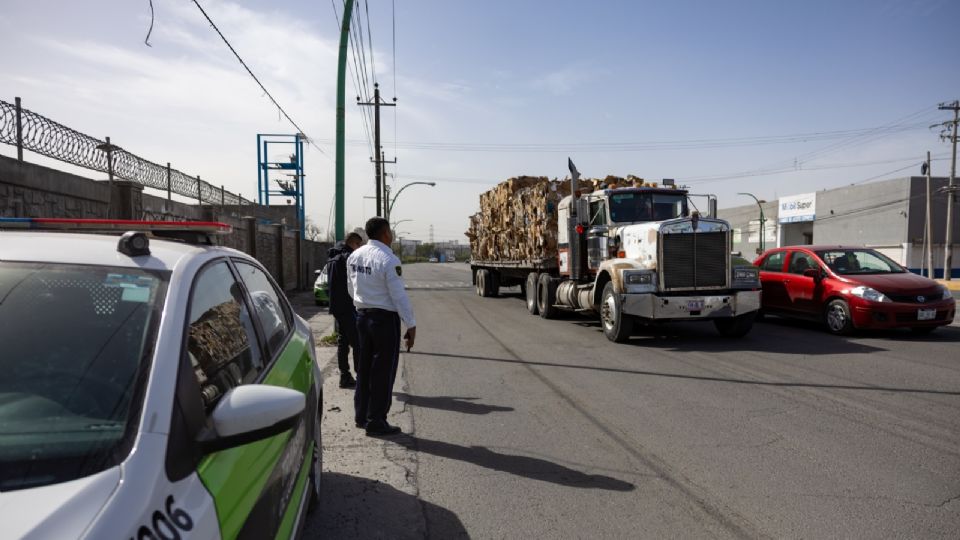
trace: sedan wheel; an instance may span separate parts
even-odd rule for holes
[[[836,299],[829,303],[825,311],[825,322],[830,332],[837,335],[849,335],[853,330],[853,325],[848,304],[844,300]]]

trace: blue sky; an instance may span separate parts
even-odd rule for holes
[[[625,2],[396,0],[396,84],[394,80],[391,1],[368,0],[377,76],[386,97],[398,96],[398,108],[384,113],[384,143],[397,186],[419,179],[437,180],[436,188],[413,187],[398,200],[393,219],[410,219],[400,231],[425,240],[431,224],[437,239],[461,239],[480,192],[506,177],[522,174],[564,176],[568,154],[585,175],[636,174],[648,179],[675,178],[699,191],[719,194],[721,208],[749,203],[735,193],[748,190],[765,199],[864,181],[908,175],[928,149],[941,159],[933,164],[935,174],[948,174],[947,147],[927,125],[946,119],[936,103],[960,98],[960,42],[955,38],[960,6],[957,1],[723,1]],[[93,136],[109,135],[123,147],[157,162],[171,161],[180,169],[251,197],[256,188],[255,134],[289,129],[188,0],[155,0],[156,20],[150,48],[142,43],[149,21],[148,1],[100,0],[84,4],[46,0],[6,0],[0,19],[0,100],[22,96],[25,106]],[[201,3],[270,90],[329,156],[333,153],[337,24],[330,2],[206,0]],[[373,177],[360,113],[348,83],[347,224],[358,226],[373,213]],[[308,214],[326,229],[333,192],[333,162],[312,148],[306,155]],[[773,143],[768,137],[886,127],[897,128]],[[758,137],[749,145],[689,143]],[[612,151],[611,143],[651,143],[624,151]],[[682,149],[662,147],[666,141],[683,141]],[[458,152],[437,145],[460,144]],[[394,133],[401,144],[394,153]]]

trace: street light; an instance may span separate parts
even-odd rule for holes
[[[387,213],[388,215],[392,214],[392,209],[399,195],[407,188],[414,185],[428,185],[433,187],[437,184],[434,182],[421,182],[412,182],[401,187],[393,197],[389,204]]]
[[[756,196],[750,193],[741,192],[737,194],[752,197],[756,202],[759,208],[760,212],[760,227],[759,250],[758,254],[764,251],[765,244],[764,240],[765,232],[765,219],[762,205],[761,203],[765,201],[759,200]]]

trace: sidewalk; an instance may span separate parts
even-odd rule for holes
[[[339,372],[336,356],[336,347],[323,346],[320,340],[333,332],[334,320],[323,307],[314,307],[312,295],[308,293],[290,297],[295,310],[310,323],[318,347],[316,352],[323,379],[323,415],[321,423],[323,468],[320,507],[311,517],[302,538],[425,538],[427,530],[423,507],[418,498],[416,482],[418,464],[416,453],[390,440],[367,437],[364,430],[355,427],[353,413],[353,390],[339,388]],[[388,418],[389,422],[402,428],[407,435],[413,432],[413,417],[405,403],[395,400]],[[408,392],[402,354],[395,387],[395,392]]]

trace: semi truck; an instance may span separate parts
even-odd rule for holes
[[[558,204],[532,205],[513,204],[512,212],[531,215],[511,215],[515,227],[546,228],[547,243],[555,236],[556,248],[543,251],[548,256],[520,258],[502,238],[485,238],[493,232],[471,226],[471,272],[477,295],[484,297],[498,296],[500,287],[520,286],[529,313],[550,319],[565,311],[598,316],[605,336],[614,343],[627,341],[637,326],[676,321],[712,321],[720,335],[739,339],[750,331],[760,306],[761,287],[758,268],[731,253],[731,228],[729,223],[716,217],[716,196],[707,196],[707,216],[692,207],[691,193],[669,181],[653,183],[635,181],[629,186],[608,186],[592,190],[581,189],[580,174],[571,160],[567,160],[570,173],[569,193],[559,198]],[[481,206],[492,198],[481,195]]]

